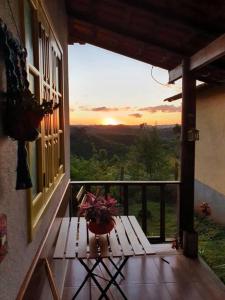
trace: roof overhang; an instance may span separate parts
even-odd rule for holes
[[[68,16],[69,40],[69,44],[78,43],[89,43],[127,56],[168,70],[170,74],[170,80],[171,82],[181,77],[182,73],[181,63],[184,58],[190,57],[190,68],[195,73],[196,79],[206,82],[221,82],[225,76],[225,60],[222,58],[225,53],[225,11],[225,2],[222,0],[205,0],[204,2],[192,0],[172,0],[168,1],[152,0],[137,1],[133,0],[66,0]]]

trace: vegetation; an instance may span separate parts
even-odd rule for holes
[[[173,169],[172,161],[174,158],[168,150],[163,144],[163,142],[159,135],[158,130],[155,126],[151,129],[142,128],[141,133],[137,138],[134,144],[130,148],[127,157],[126,170],[128,175],[133,179],[160,180],[165,180],[172,179],[174,174]]]
[[[225,257],[224,253],[225,245],[225,226],[218,224],[209,219],[199,220],[199,216],[196,216],[196,223],[198,224],[199,242],[199,253],[216,274],[225,284]]]
[[[76,156],[72,156],[71,161],[71,176],[72,180],[81,180],[85,181],[92,180],[118,180],[119,178],[120,166],[119,162],[120,162],[119,158],[115,155],[111,158],[108,157],[106,150],[102,149],[97,151],[94,147],[92,157],[88,159],[81,157]]]
[[[170,180],[175,179],[177,172],[177,139],[172,128],[166,128],[159,129],[155,127],[139,126],[141,127],[118,126],[117,133],[112,131],[113,129],[109,127],[108,135],[101,127],[96,129],[93,133],[93,129],[81,127],[76,128],[72,127],[71,138],[71,176],[72,180]]]

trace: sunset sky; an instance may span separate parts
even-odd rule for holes
[[[69,67],[70,89],[70,123],[86,125],[89,124],[99,124],[108,125],[125,124],[132,125],[146,123],[150,125],[171,124],[180,123],[180,110],[181,100],[170,103],[162,101],[166,98],[180,92],[181,88],[179,82],[174,85],[166,85],[168,78],[167,71],[153,67],[153,74],[154,78],[165,85],[162,85],[154,81],[151,76],[151,65],[108,51],[89,45],[79,45],[69,46]]]

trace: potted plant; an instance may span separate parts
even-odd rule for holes
[[[88,192],[86,195],[85,200],[82,204],[81,202],[79,214],[80,216],[84,216],[85,218],[88,222],[88,227],[90,231],[96,234],[104,234],[108,233],[114,228],[115,222],[113,216],[114,216],[116,212],[116,208],[115,206],[117,202],[115,199],[109,196],[104,197],[102,196],[95,195],[91,193]]]

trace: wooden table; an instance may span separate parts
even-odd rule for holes
[[[87,271],[87,275],[73,298],[74,300],[80,291],[89,277],[91,277],[101,291],[100,300],[104,297],[108,299],[107,294],[106,294],[111,285],[114,284],[118,289],[123,297],[127,299],[120,287],[116,281],[118,274],[124,278],[122,273],[122,269],[130,256],[145,255],[155,254],[148,240],[134,216],[122,216],[118,217],[115,217],[115,228],[108,234],[97,236],[89,231],[87,228],[87,223],[84,217],[64,218],[63,217],[58,237],[54,254],[54,259],[78,259]],[[106,287],[103,289],[95,277],[101,277],[93,272],[99,263],[102,265],[110,277],[110,279]],[[113,275],[104,262],[103,258],[107,258],[112,264],[115,270]],[[93,258],[96,262],[90,267],[85,261]],[[116,265],[112,258],[120,258],[120,264]]]

